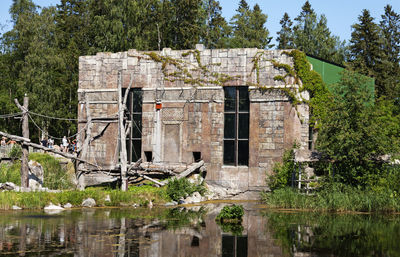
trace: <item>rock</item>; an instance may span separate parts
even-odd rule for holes
[[[22,208],[18,206],[15,205],[11,207],[13,208],[11,209],[16,210],[22,210]]]
[[[44,210],[64,210],[64,208],[58,205],[55,205],[50,202],[50,203],[49,205],[44,207]]]
[[[172,201],[167,203],[163,206],[174,206],[178,204],[176,201]]]
[[[199,185],[200,184],[204,181],[204,178],[199,174],[195,174],[193,175],[189,178],[188,179],[189,182],[193,184]]]
[[[150,200],[148,204],[147,203],[147,207],[151,209],[153,206],[153,204],[151,200]]]
[[[106,195],[105,200],[105,202],[111,202],[110,195]]]
[[[201,194],[198,192],[194,192],[192,196],[193,201],[194,203],[198,203],[201,202],[201,198],[202,198]]]
[[[95,200],[91,198],[89,198],[85,199],[82,203],[83,208],[84,207],[88,207],[90,208],[95,206],[96,204]]]
[[[28,174],[29,182],[29,188],[33,190],[39,190],[42,186],[43,185],[44,173],[43,168],[41,164],[35,161],[31,160],[28,164],[29,168],[29,176]]]
[[[14,183],[10,182],[4,182],[6,183],[1,183],[0,186],[0,190],[6,190],[8,191],[15,190],[16,186]]]
[[[178,204],[185,204],[185,200],[183,199],[179,199],[178,202]]]
[[[73,204],[68,203],[67,203],[62,206],[67,209],[74,207],[71,205]]]
[[[64,209],[64,208],[58,205],[55,205],[50,202],[50,204],[48,206],[44,207],[44,209],[45,213],[50,214],[57,214],[63,211]]]
[[[139,205],[135,203],[135,204],[132,205],[132,207],[137,208]]]

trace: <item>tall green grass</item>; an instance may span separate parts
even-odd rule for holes
[[[15,205],[25,209],[41,209],[50,203],[63,205],[70,202],[73,206],[80,206],[83,200],[90,197],[96,201],[97,206],[127,206],[135,204],[144,205],[151,201],[155,204],[161,204],[171,200],[170,199],[165,192],[166,188],[156,188],[149,186],[143,186],[141,187],[136,187],[127,191],[114,190],[98,188],[91,188],[81,191],[74,190],[72,191],[64,191],[59,193],[41,192],[18,192],[8,191],[0,192],[0,209],[6,210],[11,209],[13,205]],[[107,194],[110,198],[110,201],[105,201]]]
[[[60,190],[71,189],[75,188],[72,182],[71,173],[68,172],[66,168],[61,165],[59,161],[51,155],[47,154],[39,153],[32,153],[28,156],[30,160],[34,160],[42,165],[44,173],[44,181],[43,186],[52,189],[58,189]],[[8,182],[12,182],[17,185],[20,185],[20,173],[21,161],[16,161],[10,164],[1,164],[0,169],[0,183]]]
[[[395,191],[388,190],[384,191],[380,191],[364,190],[351,187],[337,187],[333,186],[324,189],[319,192],[309,195],[303,194],[294,189],[288,188],[279,189],[269,193],[263,193],[262,197],[266,204],[272,207],[281,208],[304,209],[314,211],[347,212],[345,211],[360,212],[396,212],[400,211],[400,198]]]

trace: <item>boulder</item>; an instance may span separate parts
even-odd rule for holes
[[[29,176],[28,174],[29,182],[29,188],[33,190],[40,190],[43,184],[44,174],[43,168],[41,164],[35,161],[30,160],[28,164],[29,168]]]
[[[14,190],[18,187],[13,183],[11,182],[6,182],[4,183],[0,183],[0,190],[5,190],[9,191]]]
[[[174,206],[178,204],[176,201],[172,201],[167,203],[163,206],[168,206],[166,207],[170,206]]]
[[[105,200],[105,202],[111,202],[110,195],[106,195]]]
[[[67,203],[62,206],[66,209],[69,209],[73,207],[71,203]]]
[[[193,184],[199,185],[200,184],[204,181],[204,178],[199,174],[194,174],[188,178],[188,181]]]
[[[64,210],[64,208],[58,205],[55,205],[50,202],[50,204],[44,207],[44,210]]]
[[[191,203],[200,203],[202,199],[202,197],[199,192],[194,192],[193,194],[185,199],[184,198],[184,203],[190,204]]]
[[[22,208],[18,206],[15,205],[11,207],[13,208],[11,209],[16,210],[22,210]]]
[[[95,206],[96,204],[95,200],[91,198],[89,198],[85,199],[82,203],[83,208],[84,207],[88,207],[90,208]]]

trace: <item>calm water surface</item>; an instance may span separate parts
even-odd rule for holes
[[[121,256],[167,257],[176,256],[237,256],[347,256],[400,256],[400,216],[339,215],[270,210],[254,202],[240,202],[245,208],[245,216],[241,226],[219,225],[214,222],[215,217],[226,203],[216,203],[184,208],[159,208],[147,209],[141,208],[87,209],[66,211],[56,214],[47,214],[43,212],[28,212],[24,211],[0,212],[0,256]]]

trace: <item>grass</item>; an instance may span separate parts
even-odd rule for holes
[[[90,197],[96,201],[97,206],[129,206],[134,204],[145,205],[151,200],[154,204],[161,204],[170,200],[166,193],[166,188],[156,188],[149,186],[143,186],[141,187],[131,187],[129,191],[124,192],[119,190],[115,190],[98,188],[90,188],[82,191],[72,190],[64,191],[59,193],[39,192],[20,192],[6,191],[0,192],[0,209],[6,210],[11,209],[14,204],[24,209],[40,209],[51,203],[64,205],[62,204],[70,203],[74,206],[80,206],[83,200]],[[105,201],[107,195],[110,195],[110,202]]]
[[[41,164],[43,168],[44,174],[44,180],[43,186],[52,189],[60,189],[58,190],[73,189],[74,187],[72,180],[73,171],[72,173],[70,169],[62,167],[57,159],[52,156],[48,154],[38,153],[31,153],[28,158]],[[20,185],[20,173],[21,161],[16,161],[11,164],[1,164],[0,169],[0,183],[8,182],[12,182],[17,185]]]
[[[279,208],[304,209],[314,211],[345,212],[382,212],[387,213],[400,211],[400,199],[395,191],[385,190],[387,191],[381,191],[363,190],[351,187],[343,187],[341,188],[333,186],[333,187],[326,188],[312,195],[307,195],[299,193],[295,190],[290,188],[285,188],[276,190],[270,193],[263,193],[262,197],[266,204],[272,207]]]

